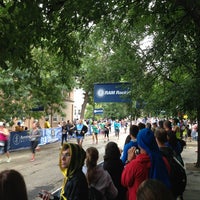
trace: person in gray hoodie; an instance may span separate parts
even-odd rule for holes
[[[117,197],[118,191],[114,184],[110,175],[107,171],[103,169],[102,165],[97,165],[98,157],[99,159],[99,154],[98,150],[94,147],[89,147],[86,151],[86,165],[87,169],[86,176],[88,184],[89,187],[93,187],[100,192],[101,192],[103,200],[110,199],[114,199]]]

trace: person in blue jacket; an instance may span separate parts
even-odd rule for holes
[[[139,129],[137,125],[131,125],[130,129],[130,133],[129,135],[131,139],[129,143],[125,144],[124,147],[121,159],[124,165],[126,164],[128,155],[128,151],[132,146],[133,148],[133,146],[137,148],[138,147],[137,142],[137,135],[139,131]]]

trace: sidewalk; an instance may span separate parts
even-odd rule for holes
[[[184,200],[199,200],[200,198],[200,168],[194,168],[193,165],[197,160],[197,152],[196,154],[197,146],[197,142],[195,141],[191,141],[193,142],[188,142],[187,145],[186,149],[183,150],[182,156],[185,164],[187,176],[187,184],[186,189],[183,196],[184,198]]]

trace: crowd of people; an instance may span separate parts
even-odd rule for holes
[[[108,121],[93,121],[90,126],[82,120],[74,124],[69,121],[61,123],[62,130],[61,147],[59,159],[59,167],[64,177],[60,197],[55,196],[47,191],[41,191],[39,196],[44,200],[54,199],[69,200],[89,199],[90,200],[94,199],[94,192],[98,193],[99,199],[106,200],[148,200],[150,195],[152,200],[159,196],[163,199],[182,199],[182,193],[178,193],[173,187],[171,175],[172,171],[169,160],[166,154],[175,156],[180,163],[184,165],[181,155],[185,144],[181,141],[191,136],[191,132],[187,132],[189,128],[188,124],[182,124],[185,128],[181,127],[177,122],[166,120],[162,121],[131,124],[129,126],[129,134],[124,142],[124,148],[121,150],[115,142],[109,140],[109,136],[108,132],[112,129]],[[98,144],[98,139],[97,135],[102,132],[107,143],[105,147],[105,151],[102,165],[98,165],[99,151],[95,145],[84,150],[83,141],[84,137],[91,127],[92,139],[93,145]],[[35,161],[35,151],[39,142],[40,134],[38,121],[34,121],[31,133],[30,133],[32,156],[31,161]],[[10,170],[1,172],[0,177],[6,177],[5,179],[0,179],[0,189],[3,183],[12,180],[7,177],[12,175],[17,179],[21,180],[21,184],[24,185],[23,177],[18,172]],[[115,135],[118,139],[123,126],[118,120],[113,122],[113,129]],[[0,123],[0,135],[4,135],[8,140],[9,134],[4,125]],[[70,142],[68,137],[73,135],[75,134],[77,144]],[[20,197],[20,199],[27,199],[27,192],[23,192],[24,197]],[[6,191],[0,191],[0,195],[6,195]],[[22,186],[23,190],[26,191],[26,187]],[[164,191],[167,195],[163,196]],[[8,152],[7,157],[10,158]],[[186,134],[183,133],[186,129]],[[126,125],[125,131],[128,125]]]

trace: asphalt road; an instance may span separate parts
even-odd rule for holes
[[[30,162],[31,156],[31,150],[22,150],[10,153],[12,159],[10,163],[6,163],[5,155],[1,156],[4,160],[4,162],[0,163],[0,170],[10,169],[14,169],[20,172],[24,177],[27,187],[29,200],[39,200],[38,196],[38,192],[42,190],[54,191],[62,185],[62,181],[63,177],[59,169],[58,163],[59,157],[60,145],[60,141],[55,143],[50,144],[43,146],[41,146],[41,150],[38,152],[36,152],[36,158],[34,162]],[[101,161],[103,157],[106,143],[103,139],[103,135],[99,135],[99,143],[94,145],[92,144],[92,140],[91,136],[86,136],[83,143],[83,147],[86,151],[86,149],[91,146],[95,146],[99,150],[100,156],[99,161]],[[118,143],[119,147],[123,147],[124,142],[127,135],[122,132],[119,140],[115,137],[113,133],[110,136],[110,141],[114,141]],[[71,139],[70,142],[76,142],[76,139]]]
[[[14,152],[11,152],[11,157],[12,159],[10,163],[5,163],[7,162],[0,163],[0,171],[7,169],[15,169],[19,171],[24,177],[27,187],[28,192],[29,200],[42,200],[37,197],[39,191],[43,189],[53,192],[62,185],[62,181],[63,177],[59,169],[58,163],[59,155],[60,141],[55,143],[46,145],[41,147],[41,151],[36,153],[36,159],[34,162],[30,162],[31,156],[31,150],[22,150]],[[186,190],[184,193],[184,200],[198,200],[200,192],[200,170],[189,169],[188,170],[186,166],[187,178],[188,178]],[[195,151],[197,149],[197,145],[196,141],[191,143],[188,143],[187,148],[183,150],[182,156],[184,161],[187,167],[187,163],[194,163],[197,159],[197,155]],[[86,149],[91,146],[96,146],[99,151],[100,155],[99,162],[103,158],[106,142],[104,142],[102,135],[99,135],[99,145],[93,145],[91,136],[86,136],[83,144],[83,148]],[[112,132],[110,135],[110,141],[114,141],[118,143],[119,147],[122,148],[127,135],[122,132],[120,135],[119,141]],[[69,142],[77,142],[74,138]],[[1,156],[6,162],[5,155]]]

